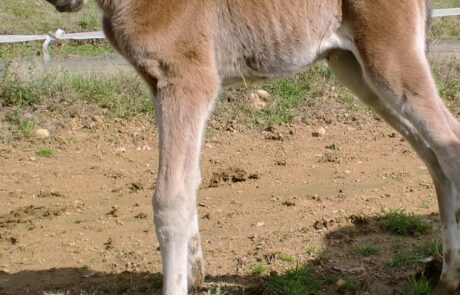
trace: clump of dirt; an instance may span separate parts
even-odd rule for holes
[[[41,190],[37,196],[39,198],[63,198],[66,196],[61,192],[53,190]]]
[[[260,175],[257,173],[249,174],[246,170],[239,168],[231,167],[229,168],[218,172],[214,172],[211,177],[208,187],[213,188],[218,187],[225,183],[228,184],[233,183],[244,182],[250,179],[256,180],[260,178]]]
[[[51,219],[57,217],[63,214],[68,209],[65,207],[60,207],[52,208],[40,206],[40,207],[35,206],[31,205],[32,206],[23,207],[17,208],[19,209],[12,210],[7,214],[0,216],[0,228],[10,229],[20,224],[32,224],[34,220]]]

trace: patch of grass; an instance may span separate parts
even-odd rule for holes
[[[53,42],[49,49],[49,52],[51,59],[58,57],[61,58],[87,56],[104,56],[115,53],[113,49],[109,43],[105,41],[91,41],[59,41]],[[0,59],[5,60],[26,59],[30,59],[39,57],[43,57],[42,44],[35,42],[28,42],[26,43],[17,43],[0,45]]]
[[[409,215],[402,209],[390,209],[384,213],[384,215],[380,222],[380,226],[382,230],[395,234],[405,236],[418,236],[426,234],[430,231],[431,225],[419,217],[415,216]]]
[[[424,276],[420,277],[422,278],[417,279],[413,278],[409,280],[406,289],[404,293],[406,295],[431,295],[432,293],[432,289],[430,285],[429,280]]]
[[[449,17],[434,19],[430,34],[431,39],[460,39],[460,17],[456,16],[454,17]],[[433,3],[434,8],[438,9],[447,8],[453,8],[460,7],[460,0],[435,0]]]
[[[82,11],[77,13],[58,13],[53,6],[45,1],[39,0],[18,1],[14,0],[2,0],[0,3],[0,34],[41,34],[53,33],[58,29],[62,29],[66,32],[98,31],[101,30],[101,13],[94,0],[89,0]],[[105,55],[114,51],[107,41],[84,41],[80,42],[68,41],[60,41],[58,42],[53,42],[50,48],[50,53],[52,57],[85,56],[94,56]],[[26,42],[28,43],[5,44],[0,45],[0,60],[10,60],[20,58],[33,58],[42,54],[42,42]]]
[[[369,246],[356,247],[352,249],[352,253],[358,255],[366,257],[373,256],[377,254],[378,254],[379,250],[376,246],[369,245]]]
[[[53,32],[60,28],[68,32],[91,31],[100,29],[101,25],[101,14],[94,0],[89,0],[84,9],[77,13],[68,14],[58,13],[53,6],[45,1],[37,0],[20,1],[14,0],[2,0],[0,3],[0,9],[1,13],[0,22],[1,34],[45,34],[49,32]]]
[[[451,110],[457,115],[460,111],[460,94],[460,76],[457,74],[460,70],[460,60],[456,59],[452,59],[447,61],[438,61],[433,64],[433,72],[436,82],[438,88],[441,96]]]
[[[267,293],[273,295],[311,295],[322,294],[322,288],[324,281],[313,276],[310,271],[306,266],[301,268],[293,269],[289,271],[282,275],[270,276],[265,283],[265,288]]]
[[[157,289],[161,289],[163,286],[163,276],[160,274],[153,274],[149,276],[148,275],[147,279],[149,283],[150,283],[152,288]]]
[[[108,42],[100,41],[87,41],[83,42],[64,42],[56,43],[51,47],[50,54],[51,58],[56,57],[67,57],[90,56],[102,56],[114,53],[114,50]]]
[[[153,105],[149,91],[139,77],[133,75],[99,76],[94,75],[90,76],[82,76],[63,74],[58,77],[54,76],[46,76],[39,79],[22,80],[15,77],[9,77],[5,78],[0,86],[0,106],[19,109],[22,110],[29,107],[36,107],[48,99],[58,99],[61,103],[64,101],[68,104],[83,102],[95,104],[100,107],[107,110],[109,115],[115,118],[129,118],[144,114],[153,112]],[[16,123],[20,124],[18,119]]]
[[[434,0],[433,2],[433,6],[435,9],[450,8],[460,7],[460,0]]]
[[[421,264],[423,259],[430,257],[441,259],[442,257],[442,243],[438,240],[434,240],[436,241],[431,241],[424,244],[418,247],[412,251],[405,251],[401,249],[403,247],[397,247],[395,256],[386,265],[390,267],[399,267],[412,266],[416,265]]]
[[[293,263],[295,260],[295,259],[292,255],[284,254],[280,254],[279,257],[283,262],[289,263]]]
[[[254,265],[251,270],[252,274],[256,275],[260,275],[264,273],[268,270],[267,266],[263,264],[256,264],[258,265]]]
[[[361,112],[368,108],[367,107],[361,100],[350,92],[346,91],[342,96],[342,100],[355,111],[360,112]]]
[[[441,96],[446,104],[450,110],[454,115],[460,115],[460,75],[458,75],[460,68],[460,59],[454,58],[449,60],[443,61],[438,61],[434,62],[432,67],[437,86],[439,90]]]
[[[18,129],[22,136],[28,138],[32,136],[32,133],[36,126],[36,125],[35,121],[31,120],[23,120],[19,122]]]
[[[125,284],[121,284],[121,285],[115,287],[113,291],[114,294],[116,295],[120,295],[129,294],[130,290],[130,289],[129,285]]]
[[[442,242],[439,240],[434,240],[426,243],[418,247],[416,251],[420,255],[424,257],[442,258],[442,254],[443,248]]]
[[[203,291],[196,293],[192,293],[195,295],[234,295],[238,294],[239,295],[252,294],[251,292],[247,292],[245,288],[228,288],[216,287],[205,291]]]
[[[332,73],[328,67],[324,64],[317,64],[312,66],[309,70],[297,74],[292,77],[279,80],[263,85],[262,88],[267,90],[271,95],[267,102],[267,107],[260,110],[245,109],[244,112],[248,113],[252,124],[260,121],[267,122],[264,127],[287,123],[290,123],[298,115],[302,114],[302,107],[310,107],[316,104],[315,98],[319,97],[323,97],[330,86],[332,81]]]
[[[421,263],[422,256],[418,255],[418,253],[414,252],[398,252],[392,259],[392,260],[386,263],[386,266],[391,267],[403,267],[416,265],[420,263]]]
[[[357,283],[350,279],[345,279],[344,281],[345,283],[339,288],[340,294],[350,295],[354,294],[358,294],[357,293],[359,290],[360,289]]]
[[[70,291],[60,291],[44,292],[43,295],[67,295],[71,294],[88,295],[95,295],[100,294],[96,291],[91,291],[79,290],[78,292],[72,291],[68,290]]]
[[[36,126],[36,122],[35,118],[31,115],[25,112],[24,109],[18,106],[16,106],[11,108],[4,111],[4,119],[12,128],[16,132],[21,136],[27,138],[31,137],[32,133]],[[1,102],[0,105],[1,107]]]
[[[40,150],[36,152],[36,155],[43,158],[51,158],[53,157],[55,153],[54,150],[47,148],[43,148],[45,149],[40,149]]]
[[[84,77],[80,76],[67,76],[61,83],[57,85],[57,91],[64,93],[68,93],[78,99],[97,104],[99,106],[108,110],[110,115],[117,118],[128,118],[147,113],[153,113],[153,104],[151,100],[149,91],[140,78],[129,76],[124,77],[114,76],[109,78],[97,76]]]
[[[212,289],[201,293],[200,295],[228,295],[228,293],[224,291],[219,287],[218,288]]]
[[[430,203],[427,201],[423,201],[420,206],[421,208],[426,209],[430,209],[431,207]]]
[[[31,80],[25,81],[21,80],[16,77],[9,77],[5,75],[1,82],[0,87],[0,106],[21,108],[29,106],[38,103],[42,95],[46,95],[50,94],[47,90],[48,85],[50,84],[50,80],[48,78],[44,78],[39,80]]]
[[[460,17],[447,17],[433,20],[433,22],[430,33],[430,39],[434,40],[445,39],[460,39]]]

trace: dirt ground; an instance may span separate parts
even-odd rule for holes
[[[264,131],[212,122],[205,141],[202,161],[203,181],[199,194],[202,239],[205,253],[208,286],[252,287],[259,284],[263,276],[253,275],[254,265],[267,265],[264,275],[280,273],[297,265],[309,265],[316,274],[334,280],[324,294],[337,294],[335,280],[352,278],[362,290],[369,290],[376,294],[401,294],[408,277],[418,269],[385,267],[385,263],[393,257],[396,247],[411,247],[438,237],[439,233],[436,199],[428,171],[403,139],[379,119],[371,115],[356,116],[342,113],[341,120],[315,120],[307,124],[300,122]],[[71,119],[49,139],[23,140],[0,145],[0,294],[48,294],[59,291],[65,294],[79,294],[83,291],[94,294],[159,294],[161,266],[159,248],[152,222],[151,197],[153,193],[158,159],[156,131],[148,119],[138,119],[127,123],[96,116],[91,117],[80,116]],[[406,208],[408,213],[419,215],[433,224],[434,229],[431,234],[422,238],[399,237],[383,233],[373,226],[373,218],[380,216],[384,208]],[[351,249],[361,245],[374,245],[380,248],[379,256],[367,258],[351,254]],[[40,157],[35,153],[42,148],[50,148],[55,152],[50,158]],[[324,136],[312,136],[321,126],[327,131]],[[283,258],[292,255],[294,261]]]

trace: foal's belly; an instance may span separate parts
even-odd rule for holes
[[[321,58],[326,51],[337,46],[337,31],[342,23],[341,8],[336,0],[269,0],[265,1],[245,0],[229,0],[229,6],[219,7],[218,26],[216,36],[215,53],[219,72],[224,84],[234,83],[246,79],[268,79],[287,75],[298,71]]]

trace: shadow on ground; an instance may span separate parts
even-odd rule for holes
[[[333,225],[324,222],[324,237],[326,248],[317,253],[312,254],[313,258],[301,264],[297,261],[290,266],[293,271],[307,271],[308,279],[293,284],[294,291],[284,291],[272,292],[269,284],[275,277],[275,285],[283,284],[293,278],[281,273],[268,271],[263,275],[237,276],[207,277],[205,288],[195,294],[212,295],[225,295],[241,294],[250,295],[281,294],[292,295],[297,294],[344,294],[383,295],[406,294],[408,282],[423,274],[431,285],[436,283],[442,267],[439,248],[433,248],[433,241],[437,241],[439,234],[436,228],[439,222],[437,216],[418,216],[433,226],[431,232],[425,235],[402,236],[383,232],[380,218],[351,217],[347,226],[334,229],[329,228]],[[24,271],[17,273],[0,273],[0,294],[10,295],[29,294],[47,294],[51,295],[72,294],[84,295],[91,294],[161,294],[162,274],[126,272],[117,274],[94,272],[87,268],[56,268],[47,270],[32,271]],[[308,293],[295,288],[295,284],[302,284],[319,283],[319,288]],[[367,249],[375,249],[375,253],[358,253],[360,249]]]

